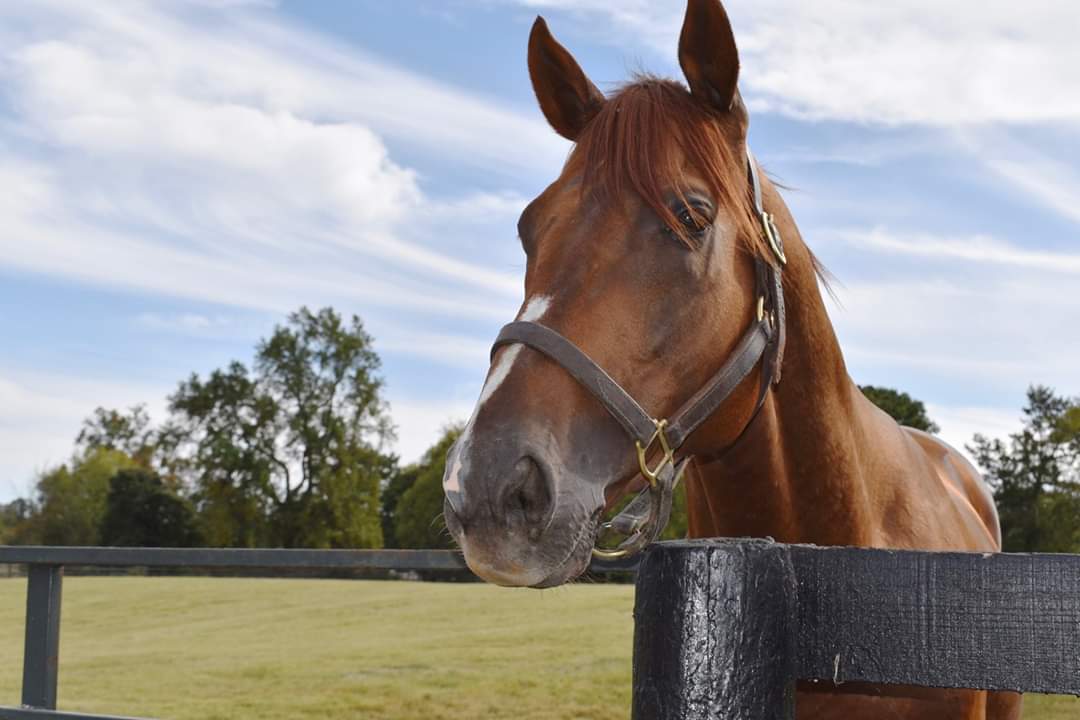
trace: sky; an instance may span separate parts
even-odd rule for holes
[[[545,124],[532,95],[525,62],[529,26],[539,12],[600,88],[609,91],[639,69],[679,78],[675,49],[684,6],[676,0],[444,0],[83,2],[78,0],[0,3],[0,501],[29,493],[36,473],[69,458],[81,421],[99,406],[124,408],[142,402],[159,421],[179,380],[252,356],[254,344],[301,304],[358,314],[375,340],[403,461],[416,460],[449,421],[467,418],[486,373],[489,343],[522,302],[524,257],[516,237],[517,214],[557,175],[570,147]],[[870,3],[847,0],[748,0],[727,3],[742,56],[741,90],[751,110],[750,142],[761,163],[780,181],[804,237],[838,279],[829,310],[855,381],[897,387],[926,402],[945,439],[960,447],[978,432],[998,437],[1016,428],[1028,384],[1044,383],[1067,395],[1080,394],[1080,51],[1071,2],[971,0]]]

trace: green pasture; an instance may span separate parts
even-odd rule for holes
[[[60,709],[169,718],[293,718],[357,717],[393,720],[435,720],[443,718],[584,719],[628,718],[632,619],[631,586],[580,585],[540,592],[475,585],[356,581],[124,577],[70,577],[65,580],[61,642]],[[25,580],[0,579],[0,704],[19,704]],[[1080,702],[1070,698],[1028,696],[1028,720],[1061,720],[1080,716]]]

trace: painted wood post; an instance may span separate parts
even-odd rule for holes
[[[61,565],[42,565],[30,564],[28,568],[27,597],[22,695],[21,704],[33,708],[55,710],[57,695],[60,616],[63,569]]]
[[[795,628],[796,583],[787,547],[761,540],[662,543],[649,548],[639,568],[634,616],[635,620],[632,718],[639,720],[793,720],[796,671]]]

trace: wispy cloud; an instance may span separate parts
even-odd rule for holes
[[[526,116],[496,101],[437,82],[290,23],[272,4],[211,0],[169,3],[90,4],[72,0],[0,4],[0,268],[105,287],[198,301],[199,309],[131,315],[135,330],[223,339],[237,333],[229,318],[250,309],[281,315],[303,305],[361,311],[383,352],[420,357],[437,368],[483,367],[487,345],[458,333],[458,327],[491,326],[514,315],[523,284],[510,259],[521,255],[513,237],[513,217],[524,205],[521,176],[556,172],[567,147],[536,115]],[[140,387],[122,379],[79,379],[70,375],[7,370],[0,378],[0,494],[22,492],[35,471],[66,458],[80,422],[96,407],[149,402],[160,419],[169,387]],[[401,455],[413,460],[435,438],[440,424],[469,410],[450,403],[392,395]],[[481,187],[442,182],[443,192],[426,182],[428,169],[396,158],[394,147],[407,147],[412,158],[432,157],[487,180]],[[474,244],[499,240],[483,253]]]
[[[99,405],[106,404],[115,407],[127,407],[145,402],[156,417],[163,417],[166,393],[172,388],[139,385],[134,383],[29,372],[0,368],[0,495],[5,497],[26,496],[36,473],[66,460],[70,455],[82,421]]]
[[[485,367],[489,358],[491,341],[467,336],[435,332],[415,332],[389,329],[377,338],[376,349],[380,352],[387,352],[424,358],[441,365],[452,365],[474,370]]]
[[[1080,299],[1048,289],[1045,278],[1035,271],[988,272],[957,265],[919,272],[919,279],[908,275],[849,283],[837,289],[843,307],[832,309],[830,313],[856,378],[896,376],[899,370],[942,388],[943,393],[993,392],[996,398],[1013,397],[1030,383],[1039,382],[1063,388],[1076,387],[1075,357],[1080,354],[1080,336],[1064,330],[1080,326]]]
[[[1021,424],[1019,411],[1001,407],[952,406],[930,403],[926,405],[928,415],[941,426],[940,436],[953,447],[959,450],[974,463],[974,459],[966,451],[966,447],[977,433],[992,438],[1004,438],[1019,429]]]
[[[867,230],[841,230],[829,232],[828,236],[839,239],[858,248],[893,254],[951,261],[961,260],[969,262],[1009,266],[1065,274],[1080,274],[1080,253],[1059,252],[1025,248],[1006,241],[983,235],[963,237],[946,237],[930,234],[899,234],[891,232],[885,228],[875,228]]]
[[[390,400],[392,412],[399,427],[395,450],[404,463],[416,462],[437,438],[445,427],[452,423],[461,422],[468,418],[472,410],[472,403],[452,401],[441,402],[423,401],[396,397],[391,393]]]
[[[279,22],[273,12],[228,3],[102,6],[56,1],[31,5],[7,4],[0,11],[0,74],[10,105],[0,120],[0,263],[36,272],[211,301],[279,311],[298,304],[357,300],[420,312],[490,317],[492,306],[512,308],[520,294],[520,277],[455,254],[454,223],[476,232],[475,210],[504,223],[510,207],[524,205],[513,192],[481,191],[455,198],[428,197],[415,170],[392,159],[385,139],[405,136],[413,146],[438,148],[441,159],[487,168],[534,170],[562,154],[564,146],[538,119],[521,117],[503,107],[408,72]]]
[[[963,147],[967,148],[973,160],[990,171],[996,179],[1003,180],[1037,205],[1048,209],[1071,222],[1080,223],[1080,175],[1075,166],[1080,160],[1080,122],[1068,126],[1044,128],[1042,143],[1018,140],[1015,132],[1000,128],[957,131],[955,135]]]
[[[152,330],[176,333],[201,335],[206,333],[228,329],[235,323],[229,316],[192,313],[182,313],[166,314],[154,312],[144,312],[136,315],[135,322],[140,327]]]
[[[745,94],[754,108],[805,118],[893,124],[939,125],[1080,120],[1080,48],[1075,41],[1075,10],[1069,3],[1041,0],[1026,3],[1021,13],[1013,2],[969,0],[941,3],[930,0],[910,0],[900,3],[862,3],[845,0],[822,0],[811,3],[794,0],[727,1],[741,53]],[[515,0],[532,8],[562,11],[591,20],[586,26],[620,46],[630,38],[644,38],[674,69],[674,49],[685,5],[684,0],[609,2],[601,0]]]

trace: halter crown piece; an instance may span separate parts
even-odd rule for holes
[[[781,273],[787,262],[782,240],[772,217],[763,207],[760,178],[754,158],[747,147],[747,173],[755,214],[774,257],[774,264],[755,256],[757,302],[755,318],[721,368],[668,419],[654,419],[639,403],[584,352],[558,332],[536,322],[516,320],[503,327],[493,345],[492,355],[503,346],[519,343],[540,352],[559,365],[596,398],[634,442],[640,472],[649,484],[616,518],[601,527],[627,536],[615,549],[594,547],[593,555],[603,558],[622,558],[638,553],[659,536],[669,520],[673,490],[691,457],[676,458],[677,451],[697,428],[712,416],[758,364],[762,364],[761,382],[754,412],[732,445],[708,456],[715,459],[737,444],[763,405],[771,386],[780,381],[785,339],[785,310]],[[659,451],[660,458],[650,467],[649,459]]]

